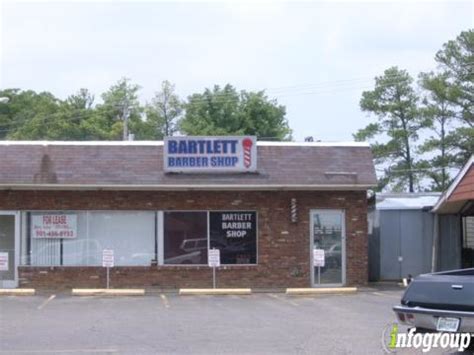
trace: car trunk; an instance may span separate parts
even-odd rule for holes
[[[427,308],[438,309],[464,311],[474,311],[474,269],[459,270],[432,274],[421,275],[413,280],[403,296],[401,303],[406,306],[413,307],[418,306]]]

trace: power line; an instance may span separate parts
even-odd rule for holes
[[[300,85],[296,85],[284,87],[263,89],[264,93],[276,98],[285,97],[315,95],[336,93],[344,91],[357,90],[364,90],[372,88],[372,86],[362,85],[366,81],[371,81],[375,78],[362,77],[360,78],[345,79],[339,80],[322,82],[313,84]],[[216,97],[209,98],[200,93],[194,95],[201,96],[197,98],[192,95],[188,96],[188,102],[199,103],[221,103],[230,102],[235,100],[237,102],[240,98],[240,91],[233,93],[218,93]],[[25,123],[31,122],[31,120],[26,119],[22,121],[0,124],[0,127],[16,126],[20,126]],[[395,74],[376,77],[376,78],[382,78],[395,79],[400,78],[407,79],[405,75],[401,74]],[[77,120],[89,116],[88,112],[87,114],[76,114],[66,119],[70,120]],[[100,104],[101,107],[106,107],[123,108],[123,105],[112,105]],[[395,83],[389,82],[384,84],[377,84],[378,87],[392,86]],[[311,89],[318,89],[314,91],[301,92],[301,90],[309,90]],[[14,131],[2,129],[0,132]],[[46,117],[40,122],[46,122]],[[473,62],[467,64],[474,64]]]

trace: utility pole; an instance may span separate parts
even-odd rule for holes
[[[125,97],[122,107],[121,118],[123,121],[123,140],[125,141],[129,140],[129,130],[128,126],[130,111],[129,105],[129,101],[128,97]]]

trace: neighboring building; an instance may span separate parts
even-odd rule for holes
[[[255,142],[254,137],[188,137],[156,142],[0,142],[0,287],[104,287],[106,273],[102,265],[103,249],[113,249],[115,266],[110,273],[112,287],[209,287],[212,283],[212,272],[208,265],[208,248],[218,248],[221,254],[221,265],[217,271],[217,287],[308,287],[324,285],[365,285],[368,279],[367,242],[367,190],[377,183],[369,145],[359,143],[287,143]],[[325,250],[325,267],[313,268],[313,255],[320,257],[321,253],[313,249]]]
[[[474,154],[461,170],[455,179],[436,204],[433,209],[436,217],[434,239],[435,257],[433,262],[437,270],[474,267]]]
[[[381,193],[376,195],[375,210],[371,211],[369,225],[373,226],[369,231],[369,279],[373,281],[384,280],[399,280],[409,275],[416,276],[423,273],[431,272],[432,266],[432,248],[434,216],[430,211],[439,199],[441,193]]]
[[[463,268],[474,267],[474,157],[471,157],[450,186],[443,194],[437,193],[419,193],[377,194],[375,208],[369,209],[369,277],[370,281],[387,280],[398,280],[409,275],[416,276],[423,273]]]

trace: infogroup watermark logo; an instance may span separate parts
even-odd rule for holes
[[[462,352],[468,348],[474,335],[470,333],[420,333],[416,332],[416,328],[411,328],[406,332],[400,332],[398,323],[393,323],[385,326],[382,336],[382,348],[388,353],[395,353],[400,349],[408,349],[406,348],[421,349],[423,353],[425,353],[438,348],[449,350],[455,350]]]

